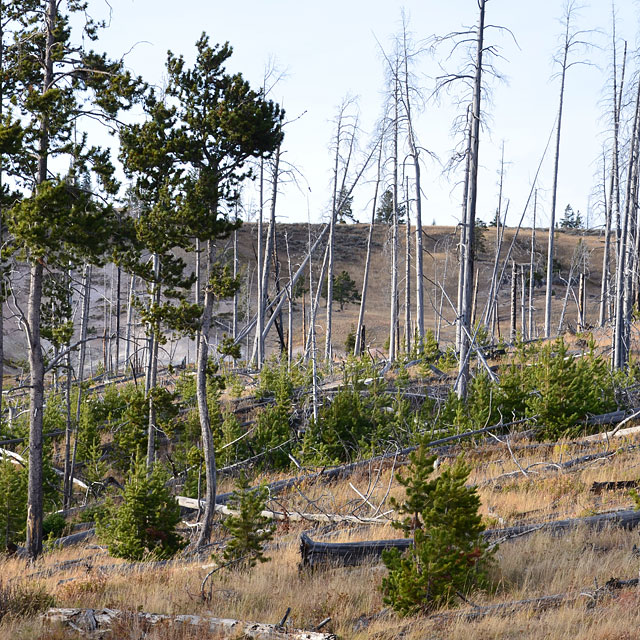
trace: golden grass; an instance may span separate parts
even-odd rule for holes
[[[385,608],[378,588],[386,569],[374,565],[301,571],[299,567],[298,535],[313,523],[284,522],[278,524],[275,549],[269,552],[271,561],[247,573],[231,570],[214,575],[211,585],[211,600],[203,603],[199,594],[208,561],[185,560],[159,569],[143,565],[127,573],[108,568],[125,562],[109,558],[105,551],[87,546],[47,552],[34,566],[15,558],[0,561],[0,574],[4,580],[22,581],[37,571],[41,575],[27,580],[41,584],[54,598],[57,606],[125,609],[170,614],[202,614],[272,623],[279,621],[288,606],[292,607],[291,625],[311,629],[327,616],[333,618],[328,628],[343,638],[419,638],[547,638],[554,639],[575,638],[623,639],[638,637],[638,595],[634,589],[600,600],[595,608],[586,609],[588,598],[544,612],[522,611],[504,617],[494,616],[472,622],[436,622],[418,618],[405,620],[390,613],[362,628],[362,623]],[[632,479],[638,478],[639,452],[619,450],[615,456],[562,471],[538,463],[557,463],[605,449],[602,444],[565,443],[555,447],[538,447],[526,440],[513,445],[513,456],[504,444],[459,448],[473,469],[470,481],[477,483],[488,525],[494,527],[522,522],[537,522],[552,518],[581,516],[618,507],[628,507],[631,501],[625,491],[592,494],[589,489],[593,481]],[[496,553],[493,593],[473,594],[469,599],[479,605],[490,604],[590,588],[613,577],[623,579],[638,576],[639,562],[632,551],[639,533],[613,529],[597,532],[583,528],[558,538],[542,532],[503,544]],[[378,506],[387,494],[401,497],[401,486],[392,481],[393,463],[389,461],[364,467],[349,477],[331,483],[309,482],[276,498],[270,506],[307,512],[354,513],[369,518],[375,511],[384,512],[389,503]],[[53,640],[65,637],[61,630],[50,630],[37,620],[4,618],[0,623],[0,638],[43,638]],[[332,541],[362,540],[399,537],[399,533],[384,521],[377,525],[341,525]],[[118,637],[137,638],[135,624],[123,625]],[[50,574],[45,571],[72,560],[83,561]],[[159,640],[179,639],[175,636],[154,631]],[[284,476],[271,474],[260,479],[269,482]],[[368,504],[350,486],[367,496]],[[323,538],[319,531],[311,537]]]

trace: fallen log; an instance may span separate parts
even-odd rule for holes
[[[614,591],[638,586],[639,578],[624,580],[613,578],[600,588],[582,590],[578,592],[563,593],[484,606],[476,606],[472,609],[461,611],[449,611],[429,616],[430,620],[444,622],[462,618],[467,621],[473,621],[491,615],[510,615],[521,610],[529,610],[538,611],[586,600],[588,607],[592,607],[600,600]]]
[[[590,492],[598,494],[602,493],[604,491],[613,491],[634,489],[640,486],[640,480],[622,480],[620,481],[613,481],[593,482],[590,488]]]
[[[153,627],[160,624],[179,628],[190,627],[207,629],[211,632],[222,634],[226,637],[240,637],[258,640],[336,640],[335,634],[286,628],[275,624],[256,623],[237,620],[195,615],[169,615],[106,609],[51,608],[41,616],[46,622],[61,623],[85,634],[99,636],[104,635],[104,631],[109,630],[115,620],[125,621],[128,619],[135,623]]]
[[[92,527],[83,531],[59,538],[48,543],[51,547],[58,547],[62,548],[75,545],[86,540],[95,534],[95,528]]]
[[[313,540],[303,531],[300,542],[301,564],[304,568],[330,564],[341,566],[353,566],[368,561],[380,561],[383,550],[396,548],[402,552],[414,544],[411,538],[339,543],[332,543]],[[542,531],[556,535],[561,535],[580,526],[600,530],[608,526],[615,526],[627,529],[632,529],[640,526],[640,511],[632,510],[624,510],[580,518],[566,519],[533,524],[521,525],[500,529],[486,530],[483,534],[486,539],[499,543],[533,533],[537,531]]]
[[[591,416],[585,421],[587,425],[591,426],[606,425],[617,423],[630,417],[640,411],[640,407],[629,409],[621,410],[604,414]]]
[[[268,489],[271,495],[278,493],[301,483],[318,479],[329,480],[348,476],[357,470],[374,463],[397,458],[405,457],[417,449],[417,446],[411,446],[397,451],[377,456],[364,460],[324,469],[320,471],[281,480],[265,485]],[[434,454],[447,452],[448,448],[444,446],[464,439],[481,435],[512,426],[529,422],[532,419],[527,418],[515,421],[493,425],[479,429],[449,436],[432,441],[426,444],[427,449],[434,449]],[[216,504],[226,504],[232,496],[232,491],[216,495]]]
[[[290,511],[282,512],[271,510],[262,510],[260,516],[270,519],[285,521],[304,521],[334,523],[341,523],[345,522],[354,523],[380,523],[384,522],[382,516],[375,518],[360,517],[352,515],[346,515],[326,513],[306,513],[295,511]],[[188,509],[197,510],[205,507],[205,501],[177,495],[176,500],[180,506]],[[216,504],[216,512],[226,515],[232,515],[237,516],[239,512],[230,508],[225,505]]]

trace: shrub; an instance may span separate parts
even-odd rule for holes
[[[187,544],[175,530],[180,520],[180,509],[177,503],[165,485],[167,478],[166,474],[160,465],[156,464],[148,475],[143,457],[139,455],[133,465],[122,495],[123,501],[118,507],[110,503],[104,513],[97,519],[97,535],[107,543],[109,552],[112,556],[135,560],[141,560],[149,556],[156,558],[169,558]]]
[[[44,518],[43,525],[43,534],[44,538],[53,540],[62,537],[67,526],[66,520],[62,514],[54,512],[54,513],[49,514]]]
[[[491,560],[491,554],[482,536],[484,528],[478,510],[480,501],[475,489],[465,486],[470,470],[460,459],[436,478],[430,479],[434,469],[435,456],[429,456],[426,448],[422,446],[410,456],[411,460],[407,476],[397,475],[398,480],[406,489],[406,499],[400,504],[393,499],[393,505],[404,519],[393,524],[415,540],[413,546],[403,555],[396,549],[383,553],[383,560],[390,572],[382,582],[384,601],[403,615],[427,612],[441,605],[450,604],[458,592],[467,593],[474,587],[485,587],[488,581],[487,570]]]

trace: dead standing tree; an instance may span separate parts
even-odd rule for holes
[[[358,116],[351,111],[357,106],[354,98],[346,98],[339,107],[336,119],[336,131],[334,139],[334,161],[332,201],[329,228],[327,271],[327,297],[326,320],[325,349],[325,360],[331,363],[332,355],[332,341],[333,283],[335,226],[338,221],[338,215],[350,194],[351,190],[347,190],[346,184],[352,158],[355,150],[358,125]]]
[[[468,65],[466,73],[448,75],[439,80],[436,92],[458,80],[463,80],[471,83],[472,89],[471,104],[468,111],[468,124],[466,150],[466,168],[464,182],[465,199],[463,205],[460,273],[459,271],[459,303],[457,320],[459,341],[459,372],[456,388],[457,395],[461,398],[466,398],[469,375],[469,366],[473,277],[474,271],[474,242],[478,184],[478,169],[483,69],[483,57],[485,53],[485,11],[487,0],[478,0],[479,18],[477,26],[462,33],[449,34],[445,39],[455,39],[457,47],[461,36],[464,42],[469,40],[468,36],[472,36],[475,41],[475,55]]]
[[[562,43],[556,62],[560,65],[560,87],[558,113],[556,124],[556,142],[554,162],[552,194],[552,201],[549,225],[549,235],[547,253],[547,276],[545,300],[545,316],[544,337],[549,338],[551,334],[551,303],[553,280],[554,237],[559,169],[561,133],[567,71],[574,66],[588,63],[583,60],[571,60],[572,55],[577,50],[588,48],[589,44],[581,38],[587,31],[574,30],[573,25],[579,8],[575,0],[570,0],[565,4],[562,22],[564,29]]]
[[[605,245],[603,255],[599,325],[603,326],[605,322],[610,320],[611,280],[610,254],[611,250],[611,235],[615,211],[616,231],[616,240],[620,241],[620,212],[619,145],[620,119],[626,62],[627,50],[627,43],[625,42],[622,62],[618,84],[616,28],[615,10],[612,10],[612,113],[613,135],[611,154],[611,164],[608,200],[605,193]]]

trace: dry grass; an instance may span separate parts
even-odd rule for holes
[[[374,619],[384,607],[378,587],[385,570],[380,566],[367,565],[358,567],[299,571],[299,533],[311,523],[280,523],[276,548],[269,552],[272,560],[248,573],[229,571],[216,574],[211,584],[210,602],[200,600],[200,584],[207,571],[202,562],[184,561],[159,569],[145,567],[125,573],[99,567],[123,564],[95,548],[81,547],[47,553],[33,567],[16,558],[1,561],[0,574],[17,583],[38,570],[37,584],[54,597],[57,606],[125,609],[170,614],[190,613],[276,623],[289,605],[292,609],[290,624],[300,628],[312,628],[327,616],[332,618],[329,628],[343,638],[420,638],[578,638],[621,639],[638,637],[638,593],[634,589],[600,600],[594,608],[587,608],[588,598],[543,612],[521,611],[506,617],[494,616],[474,621],[435,622],[424,619],[402,619],[392,614]],[[537,463],[559,462],[602,449],[602,445],[568,443],[555,447],[533,447],[531,442],[518,442],[511,455],[505,445],[483,446],[465,451],[465,457],[474,469],[471,479],[478,484],[489,526],[496,526],[495,518],[503,518],[506,524],[582,515],[630,504],[626,492],[609,492],[597,496],[588,491],[593,481],[637,478],[638,453],[619,451],[615,456],[561,472]],[[477,605],[505,602],[555,593],[574,592],[604,584],[608,579],[637,577],[640,564],[632,549],[638,541],[638,533],[614,529],[596,532],[582,528],[559,538],[542,532],[503,544],[497,552],[494,570],[495,591],[470,596]],[[393,464],[385,462],[381,467],[374,465],[331,484],[315,482],[278,497],[278,506],[310,512],[315,509],[369,516],[387,493]],[[35,619],[7,617],[0,624],[0,638],[65,638],[62,630],[49,630]],[[388,524],[342,527],[331,540],[359,540],[398,537],[398,532]],[[139,638],[139,631],[131,621],[118,630],[118,638]],[[152,636],[163,640],[194,637],[155,629]],[[48,575],[45,570],[73,560],[84,561]],[[371,505],[364,503],[349,484],[368,496]],[[390,494],[400,496],[397,483],[393,483]],[[517,474],[487,482],[513,470]],[[518,466],[529,470],[525,477]]]

